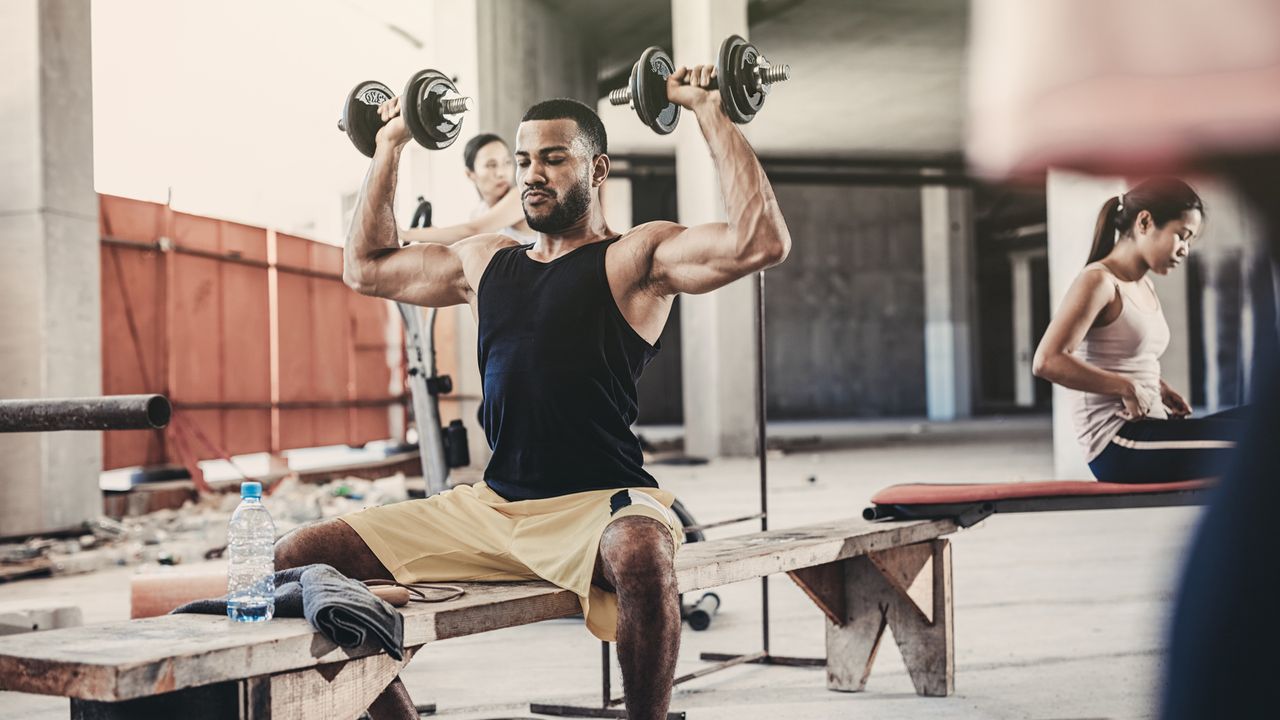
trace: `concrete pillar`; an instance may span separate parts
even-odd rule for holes
[[[501,0],[437,0],[431,4],[430,41],[424,51],[424,64],[455,75],[460,91],[476,100],[476,108],[467,114],[461,134],[452,146],[440,151],[426,151],[411,143],[402,167],[397,206],[405,220],[419,193],[433,202],[433,223],[440,226],[466,221],[480,201],[471,183],[464,178],[463,150],[468,139],[482,132],[495,132],[513,147],[520,118],[534,102],[555,97],[571,97],[596,107],[595,64],[586,51],[585,36],[563,21],[562,15],[543,2],[505,2]],[[455,396],[466,398],[457,404],[456,414],[447,407],[441,411],[445,423],[457,416],[467,425],[473,467],[484,467],[491,454],[482,429],[475,418],[484,387],[478,369],[476,321],[467,305],[443,311],[453,315],[439,324],[454,327],[456,342]]]
[[[1009,252],[1011,269],[1013,350],[1013,359],[1015,394],[1015,404],[1020,407],[1033,407],[1035,403],[1035,380],[1032,370],[1035,349],[1033,337],[1033,294],[1031,265],[1033,259],[1042,258],[1046,253],[1043,248]]]
[[[942,186],[925,186],[921,189],[925,316],[926,395],[928,417],[932,420],[951,420],[971,416],[973,404],[972,320],[974,263],[972,189]]]
[[[1046,193],[1051,312],[1056,315],[1067,290],[1086,263],[1098,212],[1105,201],[1127,189],[1124,180],[1117,178],[1102,178],[1055,170],[1048,174]],[[1055,385],[1053,389],[1053,431],[1055,474],[1058,478],[1088,479],[1093,477],[1086,463],[1083,449],[1077,441],[1072,418],[1076,400],[1071,391]]]
[[[681,302],[681,327],[685,450],[690,455],[708,457],[753,455],[756,446],[755,411],[756,352],[754,314],[754,277],[747,277],[709,294],[684,296]],[[747,37],[747,3],[743,0],[672,0],[673,58],[678,66],[713,61],[724,38],[731,33]],[[714,163],[694,117],[686,111],[675,133],[679,221],[686,226],[725,221],[726,214]]]
[[[97,195],[94,190],[89,0],[13,0],[0,4],[0,63],[9,70],[0,94],[0,242],[4,255],[0,272],[0,397],[49,397],[101,394],[101,324]],[[102,513],[98,477],[102,467],[101,434],[86,432],[0,434],[0,537],[70,529]]]
[[[596,68],[594,56],[588,48],[589,33],[566,20],[566,12],[542,1],[510,2],[506,0],[473,0],[477,7],[477,37],[480,57],[480,100],[486,111],[479,130],[496,133],[512,142],[520,119],[529,107],[539,101],[560,97],[577,99],[594,108],[597,102]]]

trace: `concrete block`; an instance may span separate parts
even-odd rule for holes
[[[201,599],[219,597],[227,593],[227,572],[224,564],[202,565],[187,569],[174,569],[156,572],[136,574],[130,579],[130,617],[134,619],[162,615],[185,603]]]
[[[79,626],[83,624],[83,614],[80,606],[68,605],[57,605],[33,606],[29,602],[0,604],[0,636],[60,628]]]

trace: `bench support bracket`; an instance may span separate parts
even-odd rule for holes
[[[937,539],[788,573],[826,614],[828,689],[853,692],[864,689],[886,628],[892,631],[918,695],[945,696],[954,693],[954,634],[950,545],[946,539]]]

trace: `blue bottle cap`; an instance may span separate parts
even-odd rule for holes
[[[260,482],[254,481],[246,481],[241,484],[241,498],[261,498],[262,492],[262,486]]]

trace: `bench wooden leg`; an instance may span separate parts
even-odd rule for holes
[[[120,720],[144,717],[170,717],[194,720],[237,718],[242,720],[352,720],[358,717],[391,682],[411,659],[415,649],[406,649],[405,661],[396,661],[384,653],[261,678],[213,684],[124,702],[71,701],[71,720]]]
[[[358,717],[395,678],[412,657],[414,650],[406,649],[404,661],[397,661],[384,653],[342,663],[335,663],[295,672],[270,676],[270,703],[272,720],[310,719],[337,720],[351,720]]]
[[[948,540],[938,539],[789,573],[826,614],[828,687],[835,691],[863,691],[886,627],[893,633],[918,695],[945,696],[954,692],[954,645],[950,548]]]

